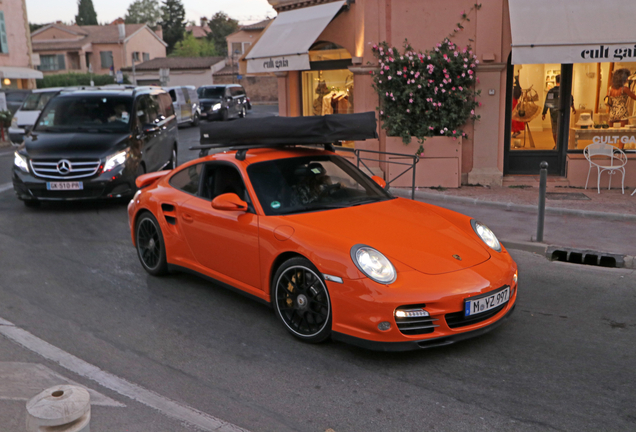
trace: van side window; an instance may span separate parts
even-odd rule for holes
[[[159,95],[159,99],[161,104],[162,109],[166,117],[169,117],[174,115],[174,108],[172,104],[172,100],[168,95],[168,94],[163,93]]]
[[[174,89],[173,89],[169,91],[169,94],[171,98],[172,102],[176,102],[177,101],[177,97],[176,93]]]
[[[172,176],[169,182],[170,185],[184,192],[195,195],[198,193],[201,172],[202,170],[203,164],[197,164],[184,169]]]

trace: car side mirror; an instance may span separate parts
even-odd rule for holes
[[[25,125],[24,127],[25,135],[26,135],[30,134],[33,128],[33,126],[31,125]]]
[[[247,211],[248,207],[247,203],[239,198],[235,193],[227,193],[218,196],[212,200],[211,207],[217,210],[226,211]]]
[[[380,177],[375,175],[373,177],[372,175],[372,180],[374,180],[381,188],[385,189],[386,187],[386,181]]]
[[[142,129],[143,133],[148,134],[154,133],[158,131],[159,129],[160,128],[155,125],[151,124],[145,124]]]

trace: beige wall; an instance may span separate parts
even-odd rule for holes
[[[28,24],[26,18],[26,13],[23,2],[19,0],[5,0],[0,3],[0,9],[4,12],[8,46],[8,53],[0,53],[0,66],[30,67],[31,63],[29,48],[29,41]]]
[[[227,45],[228,55],[232,55],[232,43],[239,42],[243,43],[247,42],[253,45],[255,41],[258,37],[261,31],[238,31],[226,37]],[[244,47],[245,50],[248,47]]]

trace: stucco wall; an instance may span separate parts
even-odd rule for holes
[[[278,78],[273,76],[245,76],[239,81],[233,80],[233,77],[229,75],[216,75],[214,78],[214,84],[224,84],[237,83],[242,85],[245,89],[247,95],[252,102],[274,102],[278,101]]]
[[[23,2],[19,0],[6,1],[0,2],[0,9],[4,12],[8,46],[8,53],[0,53],[0,66],[30,67],[29,41],[27,31],[27,24],[25,21],[26,14]]]
[[[154,36],[152,31],[147,28],[145,28],[138,32],[127,42],[126,49],[126,66],[132,66],[132,52],[146,52],[150,54],[150,60],[159,57],[166,57],[166,47]]]
[[[52,27],[32,36],[32,40],[36,41],[65,40],[76,40],[86,36],[82,35],[76,35],[60,29]]]
[[[197,70],[184,70],[182,71],[170,70],[170,79],[168,83],[169,86],[181,86],[192,85],[196,87],[213,84],[212,73],[211,69],[201,69]],[[158,71],[145,71],[136,73],[136,78],[138,82],[148,80],[152,80],[159,84],[160,81]],[[132,81],[132,72],[128,71],[126,73]]]
[[[231,45],[235,42],[239,42],[243,43],[248,42],[253,45],[260,33],[257,31],[239,31],[230,35],[226,38],[228,54],[232,54]]]

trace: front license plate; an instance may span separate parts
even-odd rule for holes
[[[466,317],[475,315],[486,312],[508,302],[510,294],[510,286],[496,291],[476,298],[465,299],[465,315]]]
[[[83,182],[47,182],[47,190],[83,190]]]

